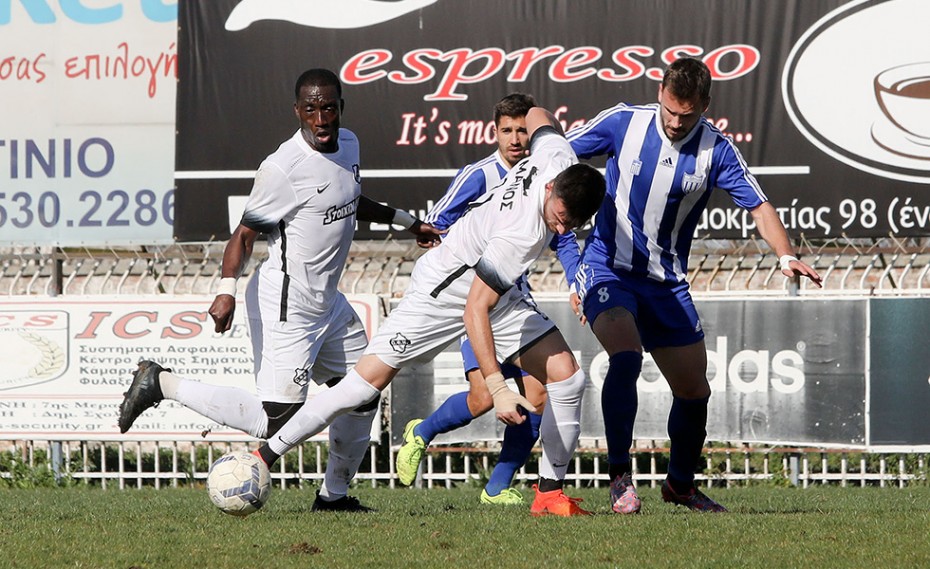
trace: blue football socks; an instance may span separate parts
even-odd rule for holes
[[[467,401],[468,391],[454,394],[444,401],[439,407],[414,429],[414,434],[421,437],[428,445],[437,434],[445,433],[469,424],[474,418],[468,407]]]
[[[681,491],[693,485],[695,470],[699,461],[706,435],[707,412],[709,397],[698,399],[682,399],[674,396],[668,422],[668,432],[670,439],[670,458],[668,470],[668,477],[676,491]]]
[[[488,483],[485,488],[486,492],[491,496],[495,496],[505,489],[510,487],[517,472],[526,462],[539,436],[539,431],[542,414],[528,413],[525,421],[519,425],[510,425],[506,427],[498,461],[492,472]]]
[[[617,352],[610,356],[608,369],[603,384],[601,401],[608,449],[608,465],[629,465],[634,426],[638,405],[636,382],[642,369],[642,354],[634,351]]]

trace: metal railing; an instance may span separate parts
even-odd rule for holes
[[[930,239],[889,239],[836,239],[815,243],[803,239],[797,246],[798,253],[823,276],[823,289],[817,289],[804,280],[794,284],[780,273],[776,257],[759,240],[697,240],[690,259],[688,279],[695,294],[736,293],[744,295],[787,294],[795,285],[802,294],[895,295],[930,295]],[[225,241],[118,249],[70,249],[42,248],[0,250],[0,295],[213,294],[219,277]],[[399,296],[407,286],[414,263],[422,252],[412,241],[389,238],[382,241],[356,241],[351,248],[340,287],[345,293],[368,293]],[[531,286],[537,291],[568,291],[561,266],[553,253],[548,252],[531,267],[529,278]],[[245,275],[249,277],[265,253],[264,243],[258,243]]]
[[[784,277],[777,268],[777,260],[756,240],[728,241],[697,240],[690,262],[689,281],[696,296],[745,295],[930,295],[930,239],[888,239],[844,239],[814,243],[803,240],[796,245],[800,255],[824,276],[823,290]],[[80,296],[134,294],[212,294],[219,280],[224,241],[121,249],[9,249],[0,251],[0,293],[12,296]],[[9,454],[30,467],[43,463],[58,475],[103,486],[175,485],[203,481],[212,458],[240,443],[126,442],[78,442],[20,441],[6,443]],[[813,484],[903,485],[927,482],[927,463],[925,455],[886,453],[865,454],[860,450],[757,448],[737,446],[706,449],[707,467],[697,478],[707,485],[787,481],[804,487]],[[387,298],[401,296],[420,251],[411,241],[354,242],[340,286],[345,293],[375,293]],[[496,458],[497,444],[431,448],[426,457],[421,483],[427,486],[462,483],[484,477]],[[309,443],[295,450],[293,458],[272,474],[277,484],[284,486],[321,480],[325,463],[325,445]],[[606,457],[600,441],[586,441],[577,454],[569,483],[597,486],[606,482]],[[360,483],[395,486],[394,447],[374,444],[357,478]],[[639,482],[654,485],[663,479],[668,449],[652,441],[636,449]],[[554,254],[546,254],[530,271],[530,284],[537,291],[568,291],[563,272]],[[245,275],[250,276],[266,251],[258,243]],[[534,480],[533,467],[521,469],[518,480]],[[0,470],[0,477],[11,478],[14,472]]]
[[[230,450],[253,450],[258,443],[202,442],[79,442],[18,441],[6,443],[0,450],[30,469],[45,470],[63,479],[104,488],[174,487],[204,484],[212,461]],[[737,445],[704,448],[705,470],[696,476],[697,482],[707,487],[728,487],[752,484],[773,484],[806,487],[817,485],[899,487],[928,484],[928,458],[927,454],[869,453],[854,449],[827,449],[792,447],[757,447]],[[426,454],[417,486],[429,488],[483,483],[495,463],[499,447],[495,442],[478,446],[431,447]],[[273,469],[272,480],[278,488],[297,487],[322,482],[325,470],[326,447],[325,443],[304,443],[284,457]],[[577,487],[599,487],[608,485],[606,451],[598,440],[582,441],[565,481]],[[631,455],[635,478],[639,486],[657,487],[666,476],[669,450],[658,441],[639,441]],[[398,485],[394,469],[395,449],[373,445],[356,478],[356,483],[394,488]],[[528,465],[521,468],[516,477],[517,482],[528,484],[537,479],[535,464],[539,457],[538,446]],[[0,478],[14,478],[12,470],[0,473]],[[56,455],[62,458],[56,465]]]

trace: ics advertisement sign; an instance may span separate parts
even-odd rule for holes
[[[209,436],[217,440],[250,440],[244,433],[216,423],[169,400],[141,415],[127,435],[120,435],[117,423],[119,405],[140,359],[152,359],[180,376],[217,385],[232,386],[255,392],[253,356],[244,310],[237,311],[231,330],[221,335],[213,332],[213,324],[207,312],[213,297],[195,295],[146,297],[122,295],[114,297],[98,296],[90,300],[42,299],[16,297],[0,300],[0,359],[5,369],[0,381],[0,439],[91,440],[141,439],[150,440],[199,440]],[[369,333],[378,326],[381,308],[376,295],[354,295],[348,298]],[[310,396],[323,389],[310,382]],[[326,431],[317,436],[317,440],[326,438]],[[381,421],[375,421],[375,436]]]

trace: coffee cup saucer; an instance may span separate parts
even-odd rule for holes
[[[896,155],[925,160],[930,160],[930,138],[924,138],[904,131],[886,119],[882,118],[874,122],[871,129],[871,136],[873,141],[886,150]]]

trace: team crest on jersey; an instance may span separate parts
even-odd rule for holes
[[[323,222],[323,225],[331,224],[342,219],[347,218],[355,214],[358,205],[359,197],[356,197],[353,201],[341,206],[333,206],[326,211]]]
[[[398,353],[405,353],[408,347],[412,346],[412,342],[401,333],[397,333],[389,342],[393,350]]]
[[[295,375],[293,379],[294,383],[300,386],[306,386],[309,382],[309,369],[305,368],[303,369],[297,368],[299,369],[295,369]]]
[[[704,176],[697,175],[685,174],[682,179],[681,187],[685,194],[689,194],[698,190],[703,186]]]

